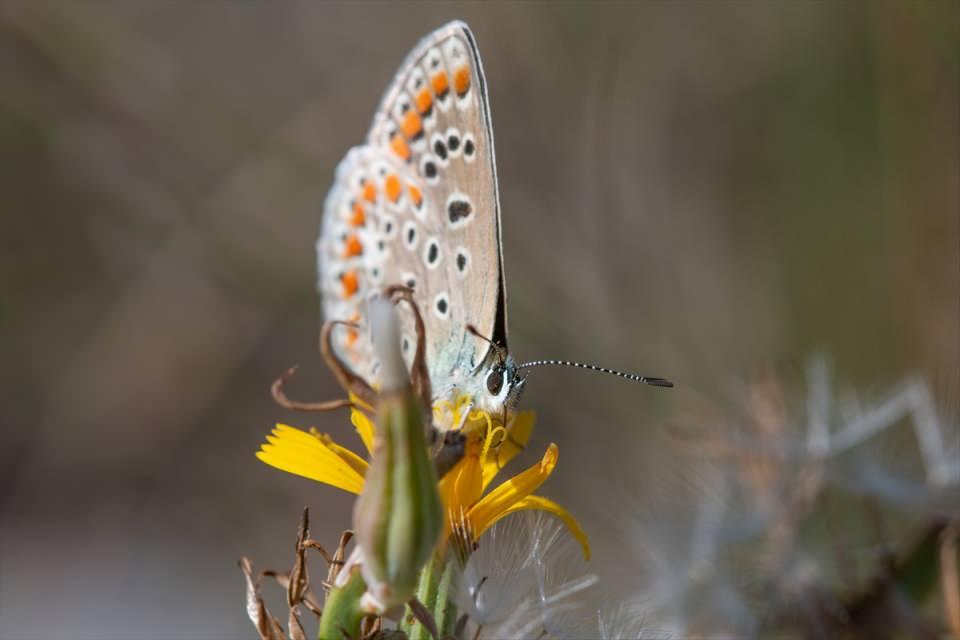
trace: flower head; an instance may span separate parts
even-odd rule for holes
[[[551,474],[556,466],[559,452],[555,444],[550,445],[539,462],[488,491],[500,470],[524,448],[532,435],[534,420],[533,412],[523,412],[509,416],[506,426],[488,412],[472,410],[469,396],[461,396],[454,402],[439,401],[434,408],[435,413],[451,412],[447,416],[466,436],[465,455],[439,480],[438,487],[446,517],[444,541],[451,538],[468,555],[480,536],[496,522],[510,513],[527,510],[545,511],[557,516],[567,527],[580,544],[585,557],[589,559],[590,550],[586,535],[574,517],[557,502],[533,494]],[[367,461],[316,430],[307,432],[279,423],[256,455],[263,462],[284,471],[312,479],[359,495],[363,489],[368,466]],[[363,404],[354,400],[358,408],[352,409],[351,420],[368,453],[372,452],[376,427]]]

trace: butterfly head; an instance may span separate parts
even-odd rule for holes
[[[504,409],[516,406],[525,384],[525,374],[522,374],[516,362],[508,352],[505,346],[483,335],[473,325],[467,325],[467,331],[488,344],[489,348],[481,363],[474,371],[471,394],[478,407],[491,413],[501,413]]]
[[[514,359],[509,355],[504,355],[501,359],[499,356],[482,372],[484,389],[476,397],[484,397],[484,404],[488,404],[492,408],[513,407],[518,401],[526,382],[525,375],[520,372]]]

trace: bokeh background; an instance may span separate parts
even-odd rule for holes
[[[287,365],[302,365],[288,391],[300,399],[326,399],[340,393],[315,348],[320,319],[314,288],[314,238],[335,166],[350,146],[362,140],[379,97],[406,53],[423,34],[452,18],[465,18],[477,35],[489,83],[499,167],[512,351],[520,358],[577,358],[673,379],[679,386],[668,392],[571,370],[534,371],[523,404],[539,412],[533,457],[552,439],[561,446],[561,465],[543,491],[579,516],[598,549],[597,568],[625,568],[636,588],[647,588],[630,521],[694,509],[693,489],[672,493],[681,458],[662,433],[677,416],[698,406],[736,407],[742,384],[759,370],[800,371],[810,353],[825,353],[839,386],[881,391],[908,374],[922,375],[947,415],[956,415],[960,359],[960,46],[960,11],[954,2],[693,2],[469,4],[94,0],[81,2],[6,1],[0,7],[0,180],[4,197],[0,221],[0,377],[4,398],[0,455],[0,634],[1,638],[252,638],[237,559],[247,553],[259,567],[289,566],[300,508],[312,507],[315,538],[332,543],[349,521],[350,497],[261,465],[252,455],[275,421],[316,427],[353,443],[344,415],[291,415],[271,403],[268,385]]]

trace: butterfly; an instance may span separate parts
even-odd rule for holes
[[[542,364],[566,364],[606,371],[651,384],[669,386],[665,380],[622,374],[591,365],[545,360],[519,365],[508,351],[506,293],[502,254],[500,212],[493,134],[486,81],[474,36],[466,24],[455,20],[425,36],[410,52],[384,94],[364,143],[350,150],[336,170],[335,181],[325,201],[320,235],[317,241],[318,285],[326,322],[322,342],[347,388],[376,389],[380,366],[373,349],[366,312],[368,301],[387,292],[411,303],[396,306],[401,316],[403,354],[410,368],[419,371],[426,402],[469,397],[473,407],[493,415],[505,414],[524,388],[526,368]],[[438,425],[440,431],[456,425]]]

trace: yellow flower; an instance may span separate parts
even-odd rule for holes
[[[470,408],[469,398],[462,397],[454,404],[440,401],[434,410],[438,415],[448,411],[452,424],[459,424],[467,439],[465,456],[439,481],[438,489],[446,514],[446,536],[453,535],[468,545],[473,545],[488,528],[505,516],[522,510],[542,510],[557,516],[580,543],[585,557],[589,559],[590,549],[586,535],[574,517],[560,505],[546,498],[533,494],[555,469],[559,452],[556,444],[551,444],[539,462],[486,492],[500,470],[525,447],[532,434],[534,422],[533,411],[513,415],[505,428],[485,412],[476,411],[463,415]],[[334,442],[330,437],[311,429],[310,433],[279,423],[256,454],[258,459],[273,467],[327,484],[359,495],[363,488],[368,463],[358,455]],[[351,420],[368,453],[372,450],[375,425],[363,411],[353,408]]]

